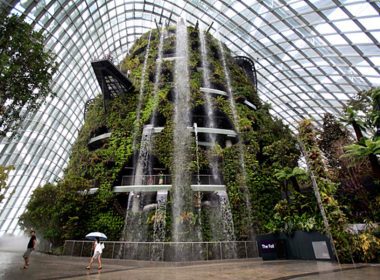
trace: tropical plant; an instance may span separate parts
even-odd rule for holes
[[[374,224],[368,221],[366,224],[365,230],[355,235],[353,239],[354,243],[354,252],[353,252],[355,260],[359,262],[380,262],[380,237],[377,235],[379,230],[379,226]]]
[[[4,197],[4,195],[2,194],[6,188],[7,187],[6,182],[8,178],[9,172],[15,168],[12,166],[4,166],[0,165],[0,203]]]
[[[56,95],[52,91],[50,85],[53,76],[57,69],[57,65],[54,61],[54,54],[50,51],[44,49],[44,39],[42,31],[34,31],[32,25],[25,22],[23,17],[16,15],[8,15],[3,11],[0,10],[0,113],[0,136],[5,135],[9,132],[14,132],[19,126],[21,121],[27,113],[33,112],[37,110],[47,97]]]
[[[340,118],[340,121],[347,124],[352,126],[354,130],[357,140],[358,141],[359,141],[363,138],[363,134],[366,130],[366,124],[364,120],[363,121],[363,116],[360,115],[358,111],[357,111],[352,107],[349,106],[345,108],[344,116]]]
[[[375,141],[371,139],[366,139],[363,144],[353,144],[345,146],[344,148],[346,152],[345,157],[349,157],[353,159],[361,159],[365,158],[370,155],[373,154],[375,155],[380,154],[380,140]]]
[[[343,210],[351,222],[361,222],[366,218],[373,218],[377,211],[374,202],[373,195],[368,191],[364,185],[366,184],[365,179],[368,175],[368,171],[370,167],[368,160],[358,161],[353,161],[351,157],[343,156],[345,153],[344,146],[351,145],[354,141],[349,132],[332,114],[327,113],[324,117],[322,130],[319,136],[318,144],[328,161],[328,170],[331,178],[339,183],[338,189],[336,195],[339,201],[344,205]]]
[[[300,193],[300,188],[297,179],[306,180],[308,177],[307,172],[303,169],[298,167],[294,167],[293,169],[286,167],[284,168],[276,171],[275,176],[279,181],[283,182],[285,196],[287,201],[288,199],[289,201],[288,192],[288,186],[289,182],[291,182],[293,186],[294,190],[295,190]]]
[[[369,119],[370,118],[372,125],[376,127],[376,129],[374,137],[375,139],[379,137],[380,135],[380,88],[374,88],[369,91],[368,94],[371,97],[372,101],[372,107],[373,105],[372,112],[368,115],[370,115]]]
[[[374,175],[379,179],[380,179],[380,165],[377,158],[377,155],[380,154],[380,139],[375,141],[371,139],[367,139],[363,142],[358,144],[353,144],[345,146],[344,148],[346,152],[345,157],[348,157],[354,160],[363,160],[364,158],[368,158],[371,164],[372,170]]]
[[[322,222],[320,217],[318,214],[316,204],[313,200],[310,193],[308,194],[303,194],[295,192],[290,195],[290,200],[282,200],[278,202],[274,208],[275,212],[272,219],[264,226],[271,232],[281,232],[285,233],[290,234],[297,230],[308,231],[317,231],[322,229]]]
[[[22,229],[26,230],[32,228],[37,229],[38,233],[42,235],[45,239],[51,242],[56,243],[61,239],[61,232],[59,226],[59,209],[56,208],[57,204],[59,189],[56,185],[51,184],[47,184],[43,187],[40,187],[35,190],[32,195],[27,207],[27,211],[22,214],[19,221]]]
[[[329,166],[334,169],[339,169],[341,166],[340,153],[343,153],[342,148],[339,148],[341,142],[348,144],[352,142],[349,136],[350,135],[346,127],[345,127],[339,122],[335,116],[330,113],[326,113],[323,118],[322,132],[320,132],[318,144],[321,149],[326,157],[328,161]],[[335,144],[339,143],[338,145]]]

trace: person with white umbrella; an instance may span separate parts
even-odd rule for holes
[[[87,269],[91,269],[91,266],[94,260],[97,259],[98,261],[98,270],[102,270],[102,266],[101,255],[104,248],[104,243],[100,243],[100,240],[106,240],[107,238],[105,234],[98,232],[93,232],[86,235],[86,237],[87,239],[94,240],[93,248],[94,252],[93,256],[91,257],[89,265],[85,268]]]

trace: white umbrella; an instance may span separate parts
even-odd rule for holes
[[[101,242],[102,241],[103,241],[107,239],[107,237],[104,233],[98,232],[92,232],[86,235],[86,239],[95,240],[97,236]]]

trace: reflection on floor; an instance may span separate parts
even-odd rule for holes
[[[354,279],[376,280],[380,278],[380,265],[359,264],[355,265],[339,265],[335,263],[312,261],[263,261],[259,259],[203,262],[177,263],[103,259],[103,271],[98,271],[94,265],[91,271],[85,270],[90,258],[67,257],[48,255],[35,252],[31,255],[30,266],[27,270],[22,269],[23,264],[22,251],[0,251],[0,279],[107,279],[168,280],[207,280],[211,279],[236,280],[274,279],[278,280],[297,279],[349,280]]]

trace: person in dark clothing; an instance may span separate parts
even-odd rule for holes
[[[27,246],[27,249],[23,255],[24,261],[24,269],[27,269],[29,265],[29,261],[31,253],[35,248],[36,246],[37,240],[35,235],[35,231],[33,230],[29,233],[31,233],[31,236]]]

